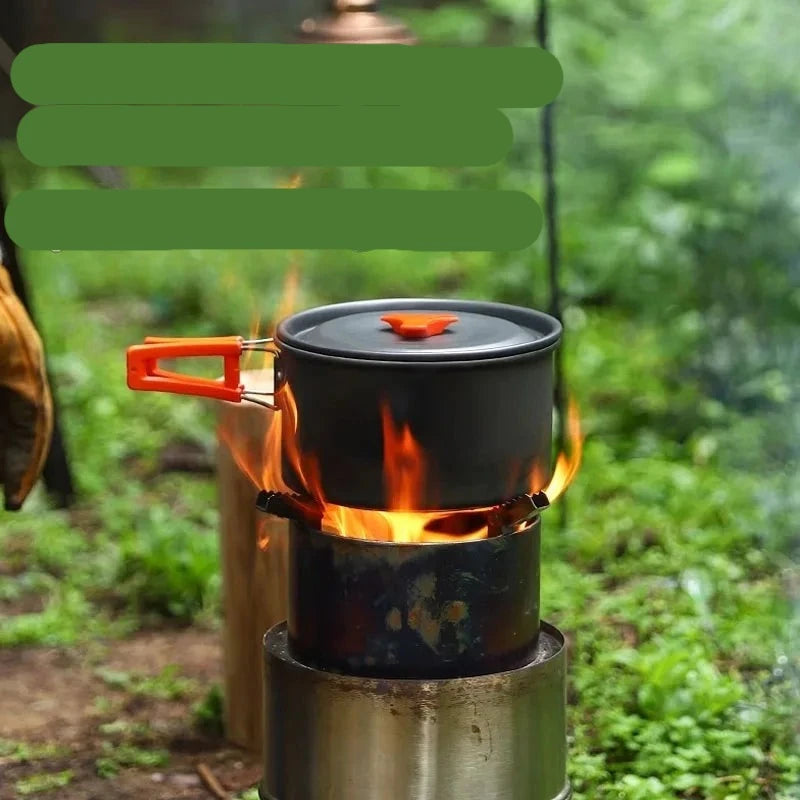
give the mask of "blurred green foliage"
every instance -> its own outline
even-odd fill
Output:
[[[57,789],[61,789],[67,786],[72,782],[74,775],[71,769],[56,773],[46,773],[36,774],[20,780],[15,783],[15,789],[18,795],[23,797],[31,795],[38,795],[47,792],[53,792]]]
[[[103,778],[114,778],[122,768],[139,768],[152,769],[165,766],[169,763],[169,754],[166,750],[158,749],[147,749],[128,744],[121,744],[117,745],[105,740],[101,744],[102,756],[96,759],[95,764],[97,775]]]
[[[224,734],[224,697],[222,689],[218,684],[214,684],[208,691],[205,696],[193,706],[193,716],[195,725],[199,731],[208,736],[220,739]]]
[[[570,638],[571,775],[578,800],[744,799],[800,797],[800,764],[795,717],[800,698],[798,553],[800,404],[800,262],[797,255],[800,173],[795,156],[800,114],[795,53],[800,49],[800,8],[788,1],[758,4],[737,0],[641,4],[626,0],[553,0],[553,45],[567,76],[556,117],[565,303],[565,359],[570,389],[579,401],[588,435],[584,466],[567,496],[568,516],[551,510],[544,542],[543,609]],[[89,637],[114,636],[159,620],[213,624],[218,612],[217,517],[213,480],[159,472],[159,454],[174,440],[214,447],[214,406],[169,395],[131,393],[124,384],[124,348],[147,335],[247,334],[254,319],[271,320],[279,305],[285,272],[295,262],[302,276],[298,305],[396,294],[477,297],[545,307],[548,296],[543,241],[526,252],[488,254],[211,252],[165,253],[29,253],[26,264],[76,467],[82,506],[71,513],[49,511],[42,496],[34,497],[25,513],[0,519],[0,543],[10,568],[0,573],[0,604],[27,609],[0,622],[0,645],[39,643],[70,645]],[[305,186],[433,188],[509,186],[542,197],[538,112],[513,112],[516,146],[508,162],[487,170],[302,170]],[[519,0],[475,0],[400,11],[425,42],[531,44],[535,4]],[[267,170],[136,170],[128,171],[133,186],[274,186],[289,175]],[[2,160],[11,188],[86,185],[75,170],[33,170],[9,146]],[[197,717],[220,717],[212,695]]]

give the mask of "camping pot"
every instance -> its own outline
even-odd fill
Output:
[[[211,339],[151,339],[128,350],[128,386],[133,389],[193,394],[237,402],[247,399],[292,415],[292,425],[284,425],[302,454],[313,456],[319,487],[326,502],[345,506],[379,509],[391,508],[383,463],[398,455],[384,449],[387,417],[398,434],[409,433],[425,459],[425,477],[416,510],[460,509],[494,505],[514,495],[545,487],[550,477],[553,393],[553,355],[562,331],[557,319],[536,310],[480,301],[420,299],[395,299],[350,302],[308,309],[280,321],[274,339],[248,341],[236,336]],[[240,384],[239,358],[244,350],[267,349],[274,354],[275,393],[273,403],[253,394]],[[159,369],[158,359],[221,355],[226,363],[223,381],[192,377]],[[297,492],[309,492],[288,460],[284,446],[283,479]],[[541,486],[530,486],[533,473]]]

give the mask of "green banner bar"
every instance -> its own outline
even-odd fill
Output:
[[[536,47],[469,47],[326,45],[191,43],[180,44],[118,43],[114,44],[41,44],[23,50],[12,64],[12,86],[23,99],[34,105],[73,104],[127,105],[131,104],[176,105],[187,104],[248,105],[401,106],[528,108],[544,106],[558,96],[564,77],[556,57]]]
[[[229,106],[47,106],[32,110],[22,119],[16,135],[22,155],[39,166],[84,166],[88,165],[155,166],[483,166],[499,162],[510,150],[513,139],[511,124],[501,111],[489,108],[441,110],[437,109]]]
[[[289,189],[164,189],[160,190],[35,190],[19,193],[10,203],[5,218],[8,235],[21,247],[38,250],[108,250],[243,249],[319,250],[506,251],[523,249],[535,241],[543,223],[538,204],[525,193],[513,191],[452,191]]]

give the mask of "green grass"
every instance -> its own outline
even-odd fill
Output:
[[[16,792],[21,796],[30,796],[53,792],[58,789],[61,789],[69,785],[72,781],[74,776],[72,771],[66,770],[58,773],[45,773],[33,775],[20,780],[15,783]]]
[[[55,744],[32,744],[25,742],[19,742],[10,740],[0,739],[0,764],[9,764],[30,763],[46,759],[61,758],[69,754],[69,749]]]
[[[546,513],[542,604],[545,616],[567,631],[573,644],[570,668],[570,769],[578,800],[737,800],[798,798],[800,771],[794,715],[800,698],[797,543],[800,487],[789,460],[798,405],[790,387],[758,384],[755,412],[741,396],[728,403],[712,392],[690,355],[705,322],[690,309],[673,315],[666,336],[663,319],[607,304],[592,307],[568,304],[565,361],[588,434],[584,465],[565,503]],[[12,568],[0,578],[0,600],[11,604],[38,597],[42,608],[0,620],[0,646],[39,644],[71,646],[99,638],[121,636],[154,622],[213,623],[220,614],[216,490],[211,477],[157,474],[160,449],[177,439],[214,447],[213,405],[186,397],[129,392],[124,381],[124,349],[148,334],[198,335],[247,333],[254,312],[268,318],[277,306],[289,253],[30,253],[25,260],[67,430],[81,499],[76,512],[54,512],[38,494],[22,513],[0,518],[0,546]],[[522,257],[387,254],[305,255],[300,304],[395,294],[451,294],[517,300],[528,266]],[[107,776],[126,766],[156,766],[164,754],[108,744],[96,767]],[[81,180],[70,172],[32,172],[11,152],[4,153],[14,185],[65,186]],[[182,691],[178,675],[161,675],[147,681],[119,672],[103,675],[107,683],[162,697]],[[269,174],[230,172],[205,175],[206,183],[267,185],[276,182]],[[188,181],[187,176],[143,171],[133,173],[136,186]],[[196,710],[198,722],[218,723],[220,698],[212,693]],[[541,282],[525,290],[542,297]]]
[[[152,676],[142,676],[106,668],[99,668],[95,673],[111,688],[121,690],[133,695],[140,695],[162,700],[178,700],[184,698],[196,688],[194,681],[179,675],[179,668],[175,665],[165,667],[159,674]]]
[[[147,749],[128,744],[116,745],[104,740],[100,748],[104,755],[96,759],[95,766],[98,776],[104,778],[114,778],[122,768],[137,768],[152,769],[165,766],[169,763],[169,753],[162,749]]]

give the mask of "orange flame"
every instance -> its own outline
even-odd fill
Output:
[[[281,390],[281,412],[273,417],[271,428],[267,438],[262,485],[281,491],[288,491],[281,472],[281,461],[284,456],[307,492],[323,510],[322,529],[328,532],[355,538],[389,541],[415,542],[438,538],[437,533],[427,537],[426,524],[439,517],[440,513],[413,512],[414,504],[423,487],[425,459],[423,453],[407,426],[397,431],[387,407],[383,413],[384,429],[386,437],[384,465],[391,510],[383,511],[342,506],[329,502],[325,497],[320,478],[317,460],[313,455],[300,451],[297,434],[298,416],[296,402],[288,383]]]
[[[251,314],[251,319],[248,331],[248,339],[254,339],[261,338],[261,314],[256,306],[254,300],[254,305]],[[255,362],[257,351],[252,350],[248,350],[243,353],[241,360],[241,368],[245,370],[255,369]]]
[[[300,259],[298,255],[295,255],[290,263],[284,282],[281,297],[270,331],[270,336],[274,336],[277,325],[284,318],[292,314],[297,304],[297,299],[300,276]]]
[[[382,410],[384,437],[384,477],[389,507],[386,511],[347,507],[328,502],[322,488],[317,460],[313,455],[301,451],[297,434],[298,416],[295,398],[288,384],[281,389],[281,412],[271,415],[267,435],[259,439],[242,415],[229,415],[240,422],[239,426],[230,422],[219,431],[238,465],[257,489],[266,488],[282,492],[293,492],[283,479],[282,460],[283,455],[305,489],[323,511],[322,529],[327,532],[353,538],[410,543],[451,541],[455,538],[464,541],[483,539],[489,535],[486,519],[487,508],[433,512],[415,511],[425,483],[427,471],[425,454],[407,425],[396,426],[387,405]],[[569,454],[559,454],[553,475],[545,491],[551,503],[561,496],[577,474],[582,458],[583,438],[577,404],[570,402],[568,420]],[[542,487],[541,472],[535,468],[531,475],[530,492],[540,491]],[[260,547],[265,548],[268,541],[260,537]]]
[[[283,182],[279,186],[283,189],[296,189],[301,187],[303,183],[303,179],[301,173],[294,173],[289,179]]]
[[[544,491],[551,503],[561,496],[574,479],[580,467],[582,459],[584,438],[581,427],[580,414],[577,404],[572,397],[569,402],[567,418],[567,437],[570,444],[570,451],[569,455],[563,452],[559,454],[552,478]],[[532,481],[535,481],[535,476],[532,476]]]
[[[412,434],[409,425],[405,424],[400,428],[396,427],[388,403],[384,402],[381,409],[384,451],[384,478],[386,493],[391,511],[410,511],[415,509],[423,496],[427,470],[425,453]]]
[[[296,306],[300,275],[300,257],[299,253],[293,253],[289,268],[284,281],[281,299],[270,328],[262,325],[263,313],[260,309],[254,306],[251,313],[251,319],[248,339],[258,339],[265,335],[273,337],[275,332],[275,328],[280,320],[291,314]],[[241,364],[243,369],[265,369],[269,367],[270,353],[264,353],[260,364],[256,361],[257,351],[250,351],[244,353]],[[278,185],[283,189],[299,189],[303,183],[303,176],[299,172],[293,174],[290,178]],[[269,328],[269,334],[264,333]]]
[[[260,550],[265,551],[268,549],[270,541],[270,536],[268,530],[269,523],[267,518],[262,518],[257,524],[257,543]]]
[[[328,502],[324,494],[315,457],[300,450],[297,436],[298,420],[297,405],[289,384],[282,388],[281,413],[273,415],[263,450],[258,459],[259,467],[254,467],[253,448],[239,448],[245,471],[257,487],[292,492],[283,479],[281,464],[283,455],[307,492],[323,510],[322,529],[330,533],[362,539],[411,543],[451,541],[456,537],[461,541],[484,539],[489,535],[486,519],[487,508],[432,512],[416,511],[427,479],[427,463],[424,452],[407,425],[396,425],[387,404],[381,409],[384,440],[384,477],[388,501],[388,510],[376,510],[347,507]],[[571,401],[568,419],[570,455],[560,454],[551,480],[545,490],[551,502],[561,495],[574,478],[580,465],[583,441],[577,405]],[[530,492],[542,490],[541,470],[533,469]]]
[[[240,469],[258,489],[264,488],[281,492],[293,492],[283,478],[283,460],[291,467],[305,491],[323,511],[322,529],[330,533],[361,539],[412,543],[484,539],[489,535],[486,508],[430,512],[418,511],[428,479],[426,454],[407,424],[397,425],[386,402],[381,409],[384,446],[383,475],[388,502],[386,511],[347,507],[328,502],[323,492],[318,463],[313,453],[301,451],[298,433],[299,421],[296,401],[289,385],[284,383],[277,399],[281,412],[263,417],[268,426],[266,435],[254,428],[248,414],[229,414],[219,433]],[[583,437],[577,404],[570,399],[567,422],[568,426],[569,453],[559,454],[551,480],[544,489],[551,503],[560,497],[576,476],[582,459]],[[292,313],[296,299],[299,274],[296,261],[287,275],[277,320]],[[542,491],[544,481],[540,464],[531,471],[529,492]],[[269,541],[264,528],[259,531],[259,546],[265,550]]]

